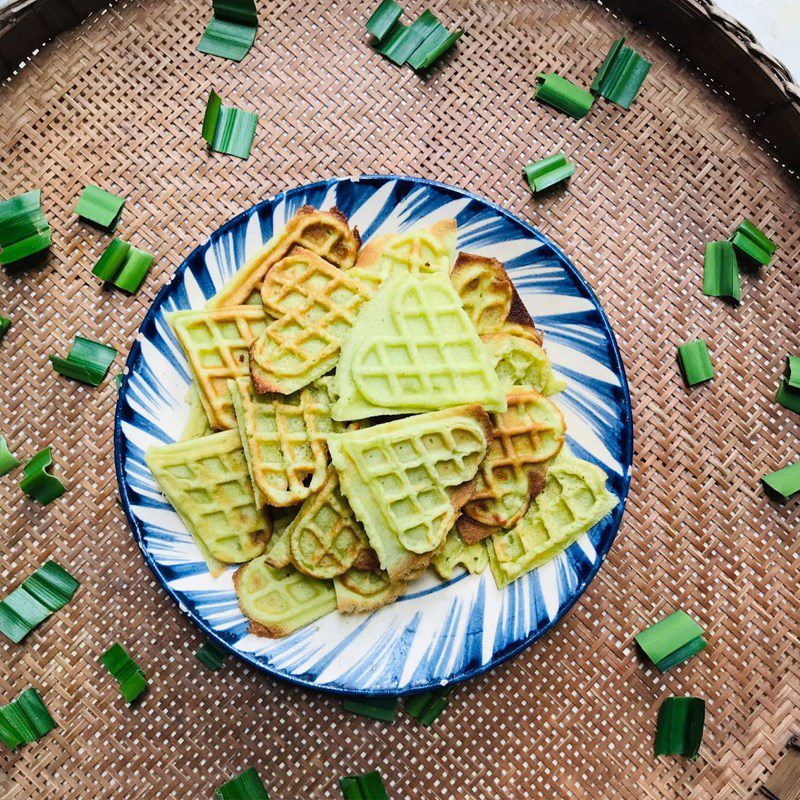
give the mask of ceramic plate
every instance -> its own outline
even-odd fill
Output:
[[[593,292],[561,251],[541,234],[501,208],[463,190],[420,179],[389,175],[329,180],[289,190],[229,220],[186,258],[169,284],[159,292],[130,351],[117,408],[115,436],[116,468],[125,511],[144,557],[173,600],[205,633],[264,672],[305,686],[340,693],[407,693],[469,678],[509,658],[544,634],[564,615],[594,577],[617,532],[627,494],[632,453],[631,408],[624,371],[612,330]],[[189,532],[159,492],[143,458],[148,446],[176,441],[189,414],[184,399],[191,376],[183,352],[165,320],[168,312],[200,307],[305,204],[324,209],[337,205],[367,240],[376,235],[424,225],[453,216],[458,222],[458,249],[501,259],[540,331],[555,368],[568,380],[568,388],[556,400],[567,420],[568,439],[576,455],[597,463],[609,474],[608,488],[621,499],[614,512],[554,560],[499,591],[488,568],[482,576],[459,575],[443,583],[431,573],[411,585],[405,597],[370,615],[345,616],[335,613],[284,639],[272,640],[252,636],[237,603],[232,581],[233,569],[213,580]]]

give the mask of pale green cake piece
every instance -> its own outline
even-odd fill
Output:
[[[488,542],[490,565],[498,587],[502,588],[522,575],[554,558],[602,519],[617,505],[618,498],[606,489],[606,474],[597,466],[574,456],[566,448],[550,463],[544,490],[533,499],[527,512],[514,528],[494,534]]]
[[[454,526],[447,535],[442,552],[435,555],[432,560],[432,565],[443,579],[448,580],[452,578],[456,566],[462,565],[472,574],[479,574],[483,572],[488,564],[488,555],[485,541],[480,541],[473,544],[467,544]]]
[[[527,386],[535,389],[546,397],[559,393],[566,387],[566,383],[553,369],[549,358],[545,350],[531,338],[514,333],[514,329],[522,326],[508,325],[496,332],[482,337],[483,342],[490,356],[491,362],[501,383],[506,390],[516,386]]]
[[[251,633],[272,638],[284,637],[337,609],[335,589],[329,581],[323,581],[304,575],[291,566],[278,569],[270,566],[262,556],[240,567],[234,574],[234,584],[242,612],[251,621]]]
[[[263,552],[271,532],[270,518],[256,503],[238,432],[233,430],[149,449],[146,454],[146,461],[162,491],[200,545],[219,561],[226,564],[240,563],[254,558]]]
[[[382,568],[387,571],[392,581],[404,580],[424,569],[454,523],[458,511],[473,491],[472,481],[485,454],[491,429],[488,415],[477,404],[414,416],[362,429],[329,436],[328,441],[331,456],[339,477],[342,491],[365,530]]]
[[[334,579],[334,586],[336,594],[338,610],[342,613],[360,613],[373,611],[395,600],[404,593],[407,584],[403,582],[391,582],[386,573],[352,568],[340,576]]]
[[[427,273],[395,271],[381,286],[375,296],[362,307],[342,349],[336,372],[335,391],[338,397],[333,409],[333,419],[348,421],[383,415],[395,415],[421,412],[479,402],[487,411],[505,411],[505,394],[487,352],[446,273]]]

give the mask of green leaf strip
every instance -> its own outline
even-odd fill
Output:
[[[0,265],[12,264],[48,248],[51,243],[51,229],[41,209],[40,200],[40,190],[33,190],[0,203]]]
[[[576,118],[580,118],[586,115],[593,105],[594,99],[592,94],[580,88],[571,82],[554,73],[539,73],[537,77],[537,84],[536,99],[554,107]]]
[[[20,465],[21,462],[11,453],[5,437],[0,434],[0,476],[4,475]]]
[[[130,703],[142,694],[147,687],[147,681],[143,672],[120,644],[116,643],[105,652],[101,658],[103,664],[112,676],[119,684],[121,693],[127,703]]]
[[[60,480],[46,470],[52,463],[51,447],[48,446],[35,455],[23,468],[23,477],[19,484],[22,491],[43,504],[47,504],[63,494],[67,490]]]
[[[786,382],[791,389],[800,391],[800,357],[796,356],[787,356],[786,374],[785,376]]]
[[[734,246],[730,241],[707,242],[705,253],[704,262],[703,293],[708,296],[727,298],[736,303],[740,303],[741,297],[739,273]]]
[[[743,220],[731,236],[730,240],[737,251],[743,258],[746,264],[754,264],[760,266],[768,265],[776,249],[777,245],[755,226],[747,220]]]
[[[800,461],[768,475],[762,477],[762,482],[767,493],[772,498],[781,502],[785,502],[793,495],[800,491]]]
[[[249,768],[233,779],[224,784],[216,790],[216,800],[271,800],[255,768]]]
[[[50,361],[57,372],[65,376],[97,387],[106,376],[117,354],[117,350],[110,346],[90,340],[77,335],[66,359],[55,356],[50,356]]]
[[[128,243],[115,238],[109,244],[92,270],[92,274],[130,293],[137,291],[154,261],[154,256]]]
[[[13,750],[21,744],[29,744],[39,739],[57,726],[35,688],[29,688],[21,693],[19,697],[9,704],[0,708],[0,739],[9,749]]]
[[[246,25],[222,19],[214,16],[209,23],[198,44],[197,49],[201,52],[222,57],[238,62],[242,60],[253,46],[257,32],[257,26]]]
[[[715,376],[705,341],[698,339],[679,346],[678,351],[678,356],[681,369],[686,385],[691,386],[709,380]]]
[[[399,66],[404,65],[431,33],[442,25],[430,10],[426,10],[407,27],[399,24],[395,32],[390,36],[377,48],[380,53]]]
[[[6,317],[0,316],[0,340],[2,340],[7,332],[11,326],[12,320]]]
[[[680,609],[671,615],[646,629],[635,636],[636,644],[649,660],[662,672],[684,661],[704,649],[707,645],[703,637],[704,631],[690,616]]]
[[[394,0],[383,0],[367,21],[366,26],[368,31],[380,42],[394,29],[402,14],[402,7]]]
[[[74,211],[80,218],[97,226],[107,231],[111,231],[115,229],[120,217],[126,199],[113,194],[101,188],[90,184],[85,187]]]
[[[369,718],[390,722],[395,718],[398,696],[374,696],[365,699],[353,698],[347,698],[344,702],[344,710]]]
[[[195,653],[195,657],[205,666],[212,671],[216,671],[220,669],[224,660],[228,653],[211,640],[206,640]]]
[[[667,697],[661,707],[658,716],[655,740],[655,755],[685,755],[693,761],[697,758],[702,740],[705,718],[705,701],[699,698],[689,697]]]
[[[461,28],[451,34],[442,24],[438,24],[413,54],[409,57],[408,62],[413,69],[420,71],[428,68],[451,48],[463,34]]]
[[[78,581],[54,561],[48,561],[25,580],[0,603],[0,632],[17,644],[44,620],[71,600],[79,585]]]
[[[258,121],[258,117],[255,113],[223,105],[218,95],[212,90],[209,95],[203,127],[203,135],[211,150],[236,156],[245,159],[249,157]]]
[[[629,108],[639,91],[652,65],[639,54],[624,45],[625,38],[621,37],[612,45],[595,78],[590,88],[592,93],[603,97],[627,109]]]
[[[442,688],[412,696],[407,698],[404,703],[406,711],[426,727],[432,724],[447,706],[450,687],[442,687]]]
[[[564,153],[560,152],[528,165],[523,168],[523,172],[533,193],[538,193],[568,179],[575,172],[575,165],[567,161]]]
[[[388,796],[384,785],[380,775],[376,770],[361,776],[348,776],[344,777],[339,780],[341,790],[343,794],[344,800],[388,800]]]

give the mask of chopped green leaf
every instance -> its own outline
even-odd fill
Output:
[[[800,461],[768,475],[762,477],[762,482],[768,495],[774,499],[785,502],[793,495],[800,491]]]
[[[655,755],[684,755],[689,757],[692,761],[696,760],[702,740],[705,716],[705,700],[693,697],[667,697],[663,703],[659,712],[655,740]]]
[[[777,245],[755,226],[747,220],[743,220],[731,236],[730,240],[738,252],[743,256],[746,263],[753,263],[757,265],[768,265],[776,249]]]
[[[7,474],[21,463],[10,451],[6,440],[4,436],[0,435],[0,476]]]
[[[398,22],[402,14],[402,7],[394,0],[383,0],[367,21],[366,26],[368,31],[380,42],[390,33]]]
[[[40,200],[40,190],[33,190],[0,203],[0,265],[13,264],[48,248],[51,243],[51,230],[41,209]]]
[[[685,612],[678,610],[671,615],[646,629],[635,636],[636,645],[662,673],[703,650],[707,645],[703,638],[704,630]]]
[[[35,688],[29,688],[21,693],[17,699],[9,704],[0,708],[0,739],[9,749],[13,750],[21,744],[29,744],[39,739],[57,726]]]
[[[154,256],[128,243],[115,238],[109,244],[92,270],[93,274],[127,292],[134,293],[140,286],[154,260]]]
[[[118,222],[126,199],[91,184],[85,187],[77,205],[75,211],[81,218],[107,231],[114,231]]]
[[[55,370],[65,376],[95,386],[99,385],[106,375],[117,354],[116,348],[93,341],[77,335],[66,359],[50,355],[50,360]]]
[[[560,152],[528,165],[523,168],[523,172],[533,193],[538,193],[558,183],[568,179],[575,171],[575,165],[567,161],[564,153]]]
[[[800,391],[800,357],[796,356],[787,356],[786,377],[786,382],[792,389]]]
[[[210,670],[215,671],[221,668],[223,660],[227,657],[227,652],[218,645],[213,640],[206,640],[195,653],[195,657]]]
[[[699,383],[710,380],[714,377],[714,371],[710,359],[705,341],[698,339],[679,346],[678,350],[680,366],[687,386],[693,386]]]
[[[793,389],[786,379],[782,379],[775,400],[776,402],[789,410],[800,413],[800,391]]]
[[[568,80],[554,73],[539,73],[537,77],[537,85],[536,98],[541,101],[558,109],[576,118],[580,118],[586,115],[593,105],[594,98],[592,94],[580,88]]]
[[[254,0],[213,0],[213,16],[198,45],[198,50],[208,54],[216,55],[236,61],[242,60],[254,43],[258,24],[257,12]]]
[[[0,603],[0,631],[17,644],[44,620],[71,600],[80,583],[54,561],[48,561],[25,580]]]
[[[235,778],[227,782],[216,790],[216,800],[271,800],[257,772],[253,767],[243,772]]]
[[[209,95],[203,126],[203,136],[211,150],[236,156],[244,159],[248,158],[250,154],[258,120],[258,116],[254,113],[235,108],[222,105],[220,97],[212,90]]]
[[[593,94],[599,95],[627,109],[629,108],[639,91],[650,69],[651,65],[648,61],[629,47],[624,46],[625,37],[621,37],[612,45],[593,82],[590,89]]]
[[[412,55],[408,58],[408,63],[413,69],[420,71],[428,68],[454,45],[463,34],[461,29],[451,33],[438,22],[437,25]]]
[[[43,504],[47,504],[63,494],[67,490],[59,479],[48,473],[47,469],[52,463],[51,447],[47,447],[35,455],[23,468],[23,477],[20,483],[20,487],[23,492],[34,498]]]
[[[407,712],[412,716],[416,718],[426,727],[432,724],[448,704],[447,698],[450,691],[450,687],[442,687],[442,688],[412,696],[406,699],[404,704]]]
[[[425,40],[440,24],[438,20],[430,10],[426,10],[407,27],[399,24],[395,33],[388,37],[385,43],[381,43],[377,50],[398,66],[405,64],[412,55]]]
[[[121,388],[124,376],[123,373],[118,373],[115,377],[116,387],[118,390]]]
[[[1,316],[0,317],[0,339],[1,341],[10,327],[12,323],[11,319]]]
[[[115,643],[101,656],[101,661],[120,686],[120,691],[126,702],[130,703],[142,694],[147,687],[147,681],[143,672],[121,645]]]
[[[705,253],[704,262],[703,293],[708,296],[720,297],[729,299],[736,303],[740,302],[741,298],[739,274],[734,247],[732,243],[728,241],[707,242]]]
[[[397,700],[397,696],[371,696],[364,699],[354,698],[349,698],[344,701],[344,707],[347,711],[367,717],[384,721],[393,721],[396,713]]]
[[[348,776],[340,779],[339,782],[345,800],[388,800],[388,796],[380,775],[376,770],[361,776]]]

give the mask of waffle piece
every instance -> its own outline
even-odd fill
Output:
[[[304,205],[287,224],[283,232],[270,240],[258,254],[237,271],[228,283],[208,304],[208,308],[220,308],[250,304],[259,304],[260,288],[265,276],[275,264],[291,252],[294,247],[301,247],[316,254],[337,267],[347,269],[354,265],[360,245],[360,238],[357,229],[350,230],[347,219],[338,209],[332,208],[326,212]]]
[[[486,526],[508,527],[516,523],[528,508],[531,498],[544,487],[544,465],[558,454],[564,444],[565,422],[562,414],[552,402],[533,389],[518,387],[507,393],[508,410],[491,415],[493,437],[478,473],[475,493],[462,509],[465,515]]]
[[[201,400],[211,427],[217,430],[236,428],[236,419],[228,384],[229,380],[249,373],[248,350],[251,343],[266,329],[266,320],[261,308],[252,306],[241,306],[216,310],[182,311],[169,314],[169,322],[185,352],[196,381]]]
[[[487,543],[491,569],[500,589],[527,572],[551,560],[602,519],[617,505],[617,497],[605,489],[606,475],[598,466],[577,458],[565,448],[550,464],[544,490],[534,499],[525,515],[514,528],[494,535]]]
[[[291,395],[256,395],[251,380],[247,377],[241,377],[231,382],[230,388],[239,429],[258,503],[281,507],[299,504],[319,488],[325,479],[328,455],[325,435],[342,428],[341,424],[333,422],[330,416],[331,403],[327,379],[323,379]]]
[[[514,292],[513,286],[502,264],[496,259],[469,254],[461,252],[458,256],[450,278],[462,302],[463,307],[479,334],[489,334],[498,331],[506,320],[511,309]]]
[[[443,551],[432,558],[432,564],[437,572],[443,579],[448,580],[452,578],[456,566],[462,565],[472,574],[479,574],[483,572],[488,564],[488,555],[485,544],[481,542],[469,545],[460,535],[458,530],[454,528],[447,534]]]
[[[462,513],[458,518],[456,522],[456,527],[459,534],[466,544],[473,545],[481,542],[501,530],[500,525],[487,525],[477,521]],[[541,476],[541,480],[539,484],[533,487],[529,494],[528,501],[543,488],[546,471],[547,470],[543,469],[536,474]]]
[[[372,289],[309,251],[299,248],[272,268],[265,279],[262,288],[263,310],[274,318],[250,348],[250,372],[257,392],[289,394],[302,388],[331,370],[336,364],[343,338],[348,335],[360,308],[372,294]]]
[[[241,443],[237,431],[227,431],[207,436],[148,449],[146,461],[160,488],[195,538],[218,561],[228,564],[248,561],[262,554],[271,532],[270,519],[256,504]]]
[[[453,524],[458,511],[474,491],[474,478],[486,451],[490,428],[488,416],[480,406],[472,405],[419,415],[329,437],[328,442],[333,463],[338,473],[342,491],[365,530],[382,568],[387,571],[392,581],[405,580],[423,570]]]
[[[384,282],[372,300],[363,307],[343,347],[337,368],[335,390],[338,397],[332,416],[339,420],[353,420],[377,416],[428,411],[468,403],[479,403],[489,410],[505,410],[505,396],[487,353],[466,313],[447,275],[440,273],[428,274],[397,272]]]
[[[339,576],[355,565],[362,553],[371,549],[366,534],[340,490],[338,477],[335,469],[330,469],[326,478],[319,491],[305,501],[288,533],[292,562],[298,570],[313,577],[327,579]]]
[[[502,385],[506,390],[515,386],[530,386],[545,396],[551,396],[563,390],[566,385],[565,381],[553,371],[551,363],[545,351],[540,345],[541,340],[534,329],[516,325],[505,325],[499,332],[481,337],[490,356],[491,362]]]
[[[334,585],[338,610],[342,613],[358,613],[371,612],[394,601],[405,592],[407,584],[403,582],[391,582],[386,573],[382,572],[365,571],[357,568],[352,568],[340,576],[334,579]]]
[[[414,270],[428,272],[442,272],[449,274],[454,262],[457,233],[456,219],[445,219],[437,222],[426,228],[419,228],[395,234],[382,235],[371,239],[360,251],[355,265],[357,269],[378,275],[380,280],[385,279],[395,271],[409,272]]]
[[[189,408],[188,418],[180,436],[180,441],[206,436],[214,432],[210,425],[197,385],[197,381],[191,380],[184,399]]]
[[[255,635],[276,638],[285,636],[336,610],[336,594],[330,582],[319,580],[300,573],[291,566],[278,569],[271,567],[262,556],[240,567],[234,574],[233,580],[241,611],[250,621],[250,630]]]
[[[291,564],[291,556],[289,546],[289,538],[287,531],[299,511],[299,507],[289,507],[287,508],[277,508],[271,511],[273,530],[272,536],[264,555],[267,563],[271,566],[277,568],[285,567]]]

